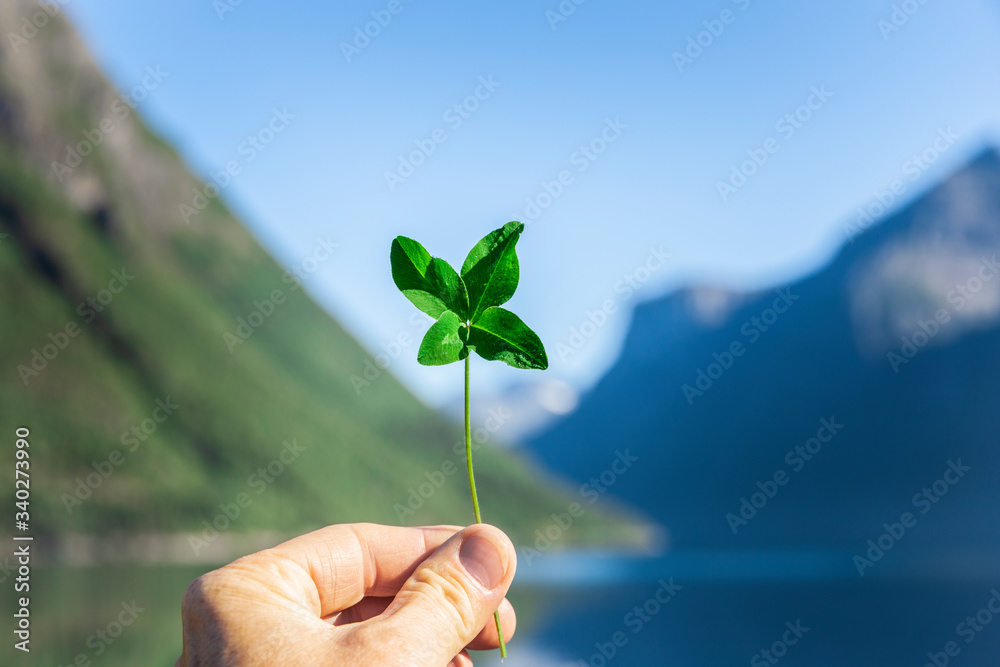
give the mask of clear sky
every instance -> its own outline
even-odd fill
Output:
[[[179,149],[194,171],[206,177],[240,155],[239,144],[265,127],[276,108],[295,117],[222,194],[279,261],[294,266],[311,252],[318,237],[331,236],[341,247],[306,283],[311,293],[373,351],[405,332],[418,341],[424,326],[411,324],[412,307],[390,282],[389,242],[397,233],[412,236],[456,266],[479,237],[513,218],[530,223],[519,244],[521,287],[509,306],[542,336],[553,364],[548,374],[586,388],[613,362],[635,303],[692,282],[751,289],[790,279],[821,264],[845,239],[843,226],[895,179],[905,178],[907,197],[916,194],[987,143],[1000,144],[1000,3],[989,0],[846,0],[837,3],[743,0],[678,3],[596,0],[478,2],[187,0],[154,3],[123,0],[75,0],[65,5],[100,62],[120,89],[136,85],[149,65],[170,74],[139,107],[151,124]],[[430,404],[449,402],[461,387],[456,368],[425,369],[417,366],[415,341],[390,368]],[[557,347],[611,298],[617,309],[574,355],[557,354]],[[498,363],[477,365],[477,382],[502,384],[527,377]],[[914,172],[911,156],[925,152],[949,127],[952,138],[940,158]],[[762,165],[746,165],[754,173],[723,196],[718,185],[754,154]],[[660,247],[671,258],[648,274],[642,268]],[[631,292],[620,283],[626,275],[639,287]],[[401,158],[420,166],[399,172]],[[406,175],[389,184],[386,172]]]

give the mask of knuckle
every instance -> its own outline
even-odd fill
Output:
[[[196,618],[209,611],[218,608],[225,593],[224,575],[218,571],[213,571],[199,577],[190,583],[184,593],[182,600],[182,614],[188,618]]]
[[[478,606],[477,601],[460,582],[430,568],[422,568],[413,575],[411,590],[415,598],[422,600],[439,612],[439,618],[447,621],[448,626],[464,636],[478,630],[477,616]]]
[[[210,584],[213,578],[213,573],[208,573],[193,580],[187,587],[184,593],[182,601],[182,606],[185,611],[192,610],[197,607],[201,607],[207,602],[210,595],[209,591],[213,588]]]

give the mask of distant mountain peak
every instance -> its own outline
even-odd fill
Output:
[[[994,256],[1000,249],[1000,157],[994,149],[988,149],[936,187],[880,223],[877,237],[862,252],[852,253],[850,247],[843,253],[849,274],[851,309],[859,349],[865,354],[880,355],[900,344],[900,340],[918,330],[920,324],[944,310],[954,325],[945,328],[932,344],[946,344],[967,330],[990,325],[1000,319],[1000,278],[995,280]]]
[[[702,286],[696,286],[680,291],[692,320],[706,327],[716,327],[724,322],[732,311],[744,299],[741,294],[720,287]]]

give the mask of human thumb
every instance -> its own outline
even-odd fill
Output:
[[[487,623],[492,623],[492,615],[504,599],[513,579],[516,566],[516,555],[513,545],[504,533],[493,526],[477,524],[457,533],[420,564],[399,591],[390,605],[370,629],[378,641],[407,647],[408,664],[438,667],[447,664],[477,636]]]

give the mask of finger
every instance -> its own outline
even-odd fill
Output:
[[[356,638],[360,643],[381,645],[405,642],[413,652],[414,664],[438,665],[450,662],[480,633],[502,601],[512,581],[516,567],[516,554],[510,540],[498,528],[478,524],[460,532],[450,539],[421,564],[406,581],[384,614],[358,627],[361,631]]]
[[[368,597],[351,607],[335,614],[326,620],[333,625],[338,627],[366,621],[376,617],[383,613],[394,599],[386,597]],[[473,640],[469,643],[468,648],[472,650],[491,650],[499,648],[499,641],[495,621],[491,616],[485,626]],[[514,635],[516,631],[516,614],[510,602],[505,598],[499,608],[500,617],[505,640],[509,641]]]
[[[410,527],[394,527],[371,524],[344,524],[330,526],[296,538],[255,555],[255,559],[274,559],[297,564],[307,575],[290,584],[298,600],[309,603],[320,618],[353,606],[366,596],[393,596],[420,563],[461,528],[454,526]]]
[[[366,621],[376,617],[383,613],[394,599],[386,597],[370,597],[362,599],[359,603],[332,616],[325,620],[338,627]],[[491,616],[485,626],[476,637],[469,643],[468,648],[472,650],[485,651],[499,648],[499,641],[495,621]],[[508,600],[504,599],[499,608],[500,617],[505,640],[509,641],[514,635],[516,631],[516,615],[512,605]]]
[[[472,650],[491,650],[499,648],[499,641],[495,621],[492,615],[477,636],[469,643],[468,648]],[[502,629],[504,634],[505,641],[510,641],[516,631],[516,615],[511,603],[505,599],[501,604],[499,608]]]
[[[473,667],[473,662],[467,651],[462,651],[459,655],[454,658],[451,662],[449,662],[447,667]]]

